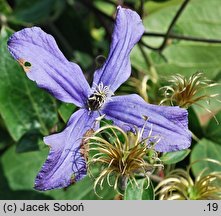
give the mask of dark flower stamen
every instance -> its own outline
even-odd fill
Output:
[[[109,91],[109,86],[104,86],[103,83],[99,83],[101,84],[97,85],[96,90],[95,88],[94,93],[89,96],[87,102],[88,109],[91,111],[94,111],[100,109],[105,102],[106,100],[109,95],[111,96],[114,93],[111,93],[110,89]]]
[[[104,104],[105,100],[105,96],[101,94],[95,93],[91,95],[88,99],[87,103],[89,110],[93,110],[91,111],[97,110]]]

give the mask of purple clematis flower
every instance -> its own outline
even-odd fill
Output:
[[[144,134],[144,138],[152,129],[152,135],[160,137],[160,141],[156,144],[155,149],[161,152],[166,152],[184,149],[189,147],[191,142],[191,136],[188,130],[188,126],[187,111],[178,107],[167,107],[148,104],[139,96],[135,94],[123,96],[112,96],[118,87],[129,78],[131,71],[131,67],[129,55],[132,48],[139,40],[144,32],[144,28],[141,20],[137,13],[129,9],[125,9],[118,6],[117,13],[109,56],[103,66],[99,69],[95,71],[93,85],[91,89],[78,65],[67,60],[59,49],[53,37],[47,34],[38,27],[26,28],[12,35],[8,42],[8,48],[11,54],[23,67],[28,77],[32,80],[36,82],[39,87],[45,89],[58,99],[65,102],[72,103],[80,107],[70,118],[65,129],[62,132],[45,137],[44,142],[50,146],[50,151],[47,159],[36,178],[35,185],[35,189],[40,190],[47,190],[57,188],[67,187],[73,181],[79,181],[85,176],[87,171],[84,157],[81,150],[82,146],[82,139],[87,131],[92,128],[95,129],[99,127],[99,121],[95,120],[102,115],[107,119],[113,120],[114,124],[126,130],[130,130],[136,126],[141,129],[145,122],[144,116],[148,116],[148,121],[145,127]]]

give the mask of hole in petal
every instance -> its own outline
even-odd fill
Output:
[[[22,66],[25,72],[29,72],[31,67],[32,66],[30,62],[26,61],[23,59],[18,59],[19,64]]]
[[[24,65],[26,67],[31,67],[31,63],[29,62],[25,62]]]

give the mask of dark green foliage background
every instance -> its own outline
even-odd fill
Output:
[[[115,10],[119,1],[115,0],[24,0],[0,0],[0,137],[0,199],[102,199],[93,192],[93,180],[88,177],[66,189],[53,190],[41,193],[33,189],[34,180],[37,173],[40,169],[47,156],[48,148],[42,141],[43,136],[62,130],[72,112],[76,109],[74,105],[61,103],[53,98],[45,91],[36,87],[35,83],[28,79],[20,66],[12,58],[8,52],[6,45],[8,38],[12,33],[25,27],[38,26],[54,36],[60,48],[68,59],[78,63],[84,71],[87,79],[91,83],[93,72],[96,67],[96,56],[101,55],[107,56],[109,47]],[[151,103],[158,103],[162,97],[158,90],[166,81],[170,75],[179,73],[187,77],[200,70],[210,79],[221,84],[221,43],[211,43],[188,41],[174,39],[169,41],[162,53],[143,47],[142,52],[138,44],[133,50],[131,56],[133,71],[132,76],[138,78],[148,74],[151,88],[147,91]],[[173,164],[177,167],[184,167],[195,160],[208,157],[221,161],[221,128],[206,110],[193,105],[189,111],[189,125],[193,133],[199,138],[199,142],[193,141],[190,149],[175,153],[168,153],[162,156],[162,160],[169,165]],[[172,32],[180,35],[191,36],[207,39],[221,39],[221,7],[220,0],[191,0],[187,7],[175,25]],[[123,5],[143,13],[143,22],[147,32],[165,33],[177,10],[183,1],[179,0],[159,0],[151,1],[125,0]],[[135,194],[129,184],[125,197],[129,199],[154,199],[152,184],[145,195],[142,190]],[[193,167],[193,174],[197,175],[206,165],[210,171],[221,170],[218,166],[202,162]],[[217,113],[217,118],[221,123],[221,104],[213,99],[209,106],[204,103],[213,113]],[[151,37],[143,36],[142,40],[150,46],[157,47],[162,43],[163,39],[158,37]],[[104,199],[113,199],[116,194],[112,188],[106,187],[103,191],[99,191],[99,195]],[[138,90],[131,87],[128,81],[117,93],[131,93]],[[221,93],[221,86],[211,88],[210,94]],[[156,78],[153,69],[157,74],[158,83],[151,82]],[[146,184],[141,180],[140,185]]]

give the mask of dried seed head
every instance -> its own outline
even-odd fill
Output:
[[[196,72],[198,73],[193,74],[189,79],[179,74],[172,77],[168,82],[172,84],[161,88],[162,91],[163,89],[164,99],[159,103],[162,104],[168,101],[173,105],[177,105],[184,108],[187,108],[193,104],[196,104],[202,107],[201,105],[196,102],[203,100],[207,100],[207,101],[212,98],[216,98],[220,94],[208,94],[207,89],[215,86],[219,84],[215,83],[212,83],[211,81],[204,77],[202,73]]]
[[[102,185],[105,179],[106,179],[109,186],[113,186],[115,190],[122,189],[129,180],[133,185],[137,185],[135,176],[140,176],[148,179],[149,183],[149,175],[154,171],[156,167],[163,167],[157,153],[152,149],[147,147],[147,143],[148,139],[154,138],[150,136],[145,139],[140,138],[142,137],[143,129],[141,130],[136,129],[136,133],[126,133],[120,128],[116,126],[111,125],[107,125],[97,130],[94,135],[89,138],[87,143],[92,156],[88,161],[88,167],[90,170],[90,165],[95,164],[99,164],[101,168],[101,171],[98,177],[96,178],[94,186],[95,192],[98,184],[102,190]]]
[[[187,170],[179,169],[174,170],[170,173],[168,175],[163,181],[161,181],[155,189],[156,195],[158,195],[160,200],[221,200],[221,188],[220,184],[218,184],[221,180],[221,172],[212,172],[207,175],[205,174],[206,168],[197,176],[195,180],[193,180],[190,174],[190,168],[195,163],[191,163]],[[211,159],[203,159],[210,162],[215,163],[221,166],[221,162]]]

